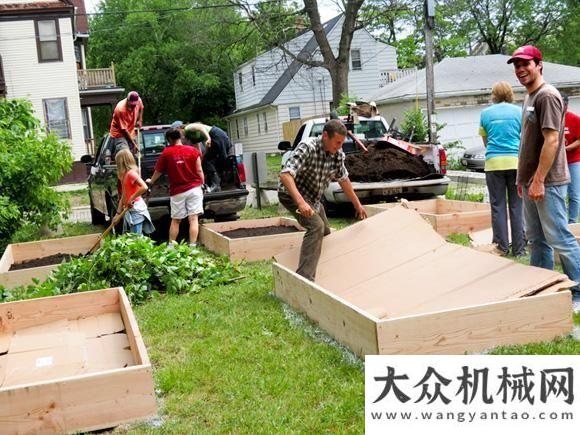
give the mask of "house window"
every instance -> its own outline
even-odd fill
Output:
[[[71,138],[67,104],[66,98],[57,98],[53,99],[44,99],[43,103],[45,114],[46,124],[48,131],[55,134],[62,139],[67,139]]]
[[[239,125],[239,121],[240,120],[236,119],[236,136],[238,140],[240,138]]]
[[[351,50],[351,62],[352,70],[362,70],[361,53],[359,49],[355,49],[357,50]]]
[[[295,106],[293,107],[289,107],[289,116],[290,120],[293,120],[300,119],[300,108],[299,106]]]
[[[242,72],[239,72],[238,75],[238,80],[240,91],[243,91],[243,77]]]
[[[82,115],[83,127],[83,131],[85,140],[87,140],[92,139],[92,138],[89,119],[88,109],[87,107],[83,107],[81,111]]]
[[[268,130],[267,115],[265,111],[262,115],[263,115],[264,132],[267,133],[268,133]]]
[[[258,112],[256,115],[257,122],[258,134],[261,134],[261,130],[260,115]]]
[[[255,69],[254,65],[253,67],[252,65],[252,71],[251,69],[252,75],[252,82],[254,87],[256,86]]]
[[[243,122],[244,136],[248,136],[248,122],[247,117],[244,117],[243,120]]]
[[[39,20],[35,21],[35,26],[38,58],[39,62],[62,61],[62,51],[60,39],[59,25],[57,19],[53,19],[51,20]]]

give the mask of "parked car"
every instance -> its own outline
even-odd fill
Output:
[[[115,215],[118,199],[118,184],[111,140],[108,134],[102,139],[95,156],[85,155],[80,160],[89,166],[90,172],[88,179],[91,214],[93,224],[101,224]],[[228,158],[225,171],[222,175],[222,190],[204,194],[204,213],[203,217],[218,220],[234,220],[238,218],[237,213],[245,208],[248,192],[245,186],[245,174],[243,163],[233,154]],[[141,129],[141,174],[143,179],[150,178],[153,174],[156,162],[167,143],[165,137],[165,132],[170,128],[169,124],[168,125],[146,126]],[[149,209],[156,209],[152,216],[169,213],[169,188],[167,178],[164,174],[152,188],[147,199]]]
[[[422,158],[429,167],[429,175],[415,178],[386,179],[375,182],[361,182],[351,179],[354,190],[361,202],[366,204],[392,200],[397,197],[402,197],[412,199],[427,198],[444,194],[447,190],[450,179],[444,175],[446,171],[446,155],[443,148],[434,144],[417,144],[416,147],[420,148],[422,157],[415,156],[408,154],[409,159]],[[384,140],[387,133],[391,133],[387,121],[382,117],[376,116],[371,118],[359,117],[358,124],[348,123],[346,117],[342,119],[348,129],[362,141],[367,143]],[[282,166],[287,161],[293,149],[302,141],[310,137],[321,136],[326,119],[319,118],[305,122],[300,128],[293,142],[285,141],[279,143],[278,149],[285,152],[282,158]],[[331,209],[351,202],[337,182],[331,182],[323,196],[323,202]],[[343,150],[347,155],[361,152],[353,140],[347,138],[343,146]],[[390,139],[390,143],[398,143],[398,140]]]
[[[478,145],[480,146],[471,147],[465,150],[463,155],[461,159],[461,163],[469,169],[477,171],[484,171],[485,161],[485,156],[486,150],[483,145]]]

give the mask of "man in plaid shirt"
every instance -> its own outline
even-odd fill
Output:
[[[292,213],[298,221],[306,230],[301,248],[299,264],[297,273],[312,281],[314,281],[322,246],[323,236],[330,234],[330,229],[324,208],[320,201],[324,191],[332,180],[336,180],[355,207],[356,215],[360,220],[367,217],[366,212],[355,193],[348,177],[348,173],[344,165],[345,155],[341,149],[347,134],[346,128],[340,120],[330,120],[325,124],[322,136],[318,138],[310,138],[297,146],[281,171],[278,193],[280,203]]]

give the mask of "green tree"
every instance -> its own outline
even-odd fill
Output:
[[[53,134],[46,135],[40,128],[40,123],[34,115],[31,102],[21,100],[5,100],[0,100],[0,248],[3,249],[12,234],[26,223],[46,224],[54,228],[61,220],[61,212],[66,211],[68,204],[50,186],[55,184],[71,169],[72,157],[69,145],[61,141]]]
[[[253,37],[248,25],[233,7],[218,7],[227,3],[220,0],[192,2],[188,0],[106,0],[100,4],[101,15],[96,16],[90,21],[91,33],[88,55],[89,67],[107,67],[114,61],[118,84],[124,88],[138,90],[145,104],[144,122],[150,124],[168,123],[178,119],[185,121],[199,120],[224,127],[222,118],[230,111],[234,104],[234,97],[232,76],[235,68],[246,60],[256,55],[263,45]]]
[[[404,119],[401,125],[402,133],[407,136],[409,141],[416,142],[426,142],[428,137],[428,125],[427,120],[420,106],[409,110],[404,113]]]

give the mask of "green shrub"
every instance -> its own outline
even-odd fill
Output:
[[[0,100],[0,251],[4,248],[11,234],[27,223],[38,225],[45,224],[53,228],[60,222],[62,212],[68,208],[67,200],[59,196],[50,186],[56,184],[71,167],[72,157],[69,145],[51,134],[47,135],[42,132],[39,121],[34,117],[31,103],[24,100]]]
[[[112,287],[123,286],[133,304],[143,303],[154,291],[176,294],[195,293],[205,288],[225,283],[238,275],[237,269],[224,257],[215,257],[183,244],[171,246],[165,244],[157,245],[149,238],[132,234],[128,234],[115,238],[106,240],[105,245],[92,255],[72,259],[68,262],[62,264],[43,282],[36,285],[23,286],[9,290],[0,287],[3,301],[9,301],[57,295]]]
[[[408,138],[410,142],[426,142],[428,139],[428,132],[429,132],[427,120],[419,105],[415,109],[411,109],[405,112],[404,113],[404,119],[401,125],[402,134],[409,136],[412,132],[412,137]]]

